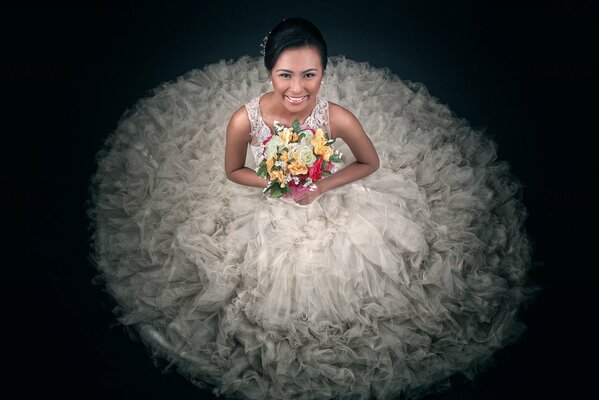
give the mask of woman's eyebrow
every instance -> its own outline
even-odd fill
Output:
[[[293,73],[293,71],[285,69],[278,69],[277,72],[286,72]],[[305,73],[311,71],[317,71],[317,68],[312,68],[308,69],[302,72]]]

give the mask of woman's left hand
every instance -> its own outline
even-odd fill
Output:
[[[316,189],[312,191],[308,191],[296,199],[296,203],[300,205],[307,205],[313,202],[316,198],[322,194],[319,188],[317,187]]]

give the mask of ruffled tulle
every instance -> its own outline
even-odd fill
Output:
[[[236,61],[218,63],[186,74],[175,82],[165,84],[127,113],[101,153],[92,187],[93,255],[103,283],[116,301],[119,321],[136,329],[157,358],[167,359],[196,385],[233,398],[396,398],[401,392],[412,398],[447,386],[449,376],[459,373],[471,378],[496,350],[517,338],[524,328],[516,316],[527,295],[526,273],[530,263],[531,245],[523,230],[526,211],[519,200],[521,185],[510,175],[508,164],[496,160],[495,144],[428,94],[422,85],[402,81],[391,73],[340,57],[331,58],[322,95],[356,114],[378,150],[382,165],[374,175],[326,193],[309,206],[297,206],[292,200],[265,198],[259,189],[244,187],[228,181],[223,173],[224,135],[228,119],[238,107],[268,89],[266,73],[258,59],[244,57]],[[337,147],[351,163],[351,152],[341,141]]]

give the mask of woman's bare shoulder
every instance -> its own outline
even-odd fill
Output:
[[[245,106],[246,105],[242,105],[233,113],[228,124],[227,130],[235,132],[244,133],[249,133],[251,130],[251,125],[249,119],[247,110]]]
[[[340,105],[329,101],[329,121],[331,126],[331,130],[335,130],[341,132],[351,130],[349,131],[353,130],[357,127],[361,127],[360,123],[353,113]]]

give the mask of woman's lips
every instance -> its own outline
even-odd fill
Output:
[[[290,103],[296,104],[300,103],[304,101],[308,98],[308,95],[304,95],[306,96],[298,97],[285,96]]]

